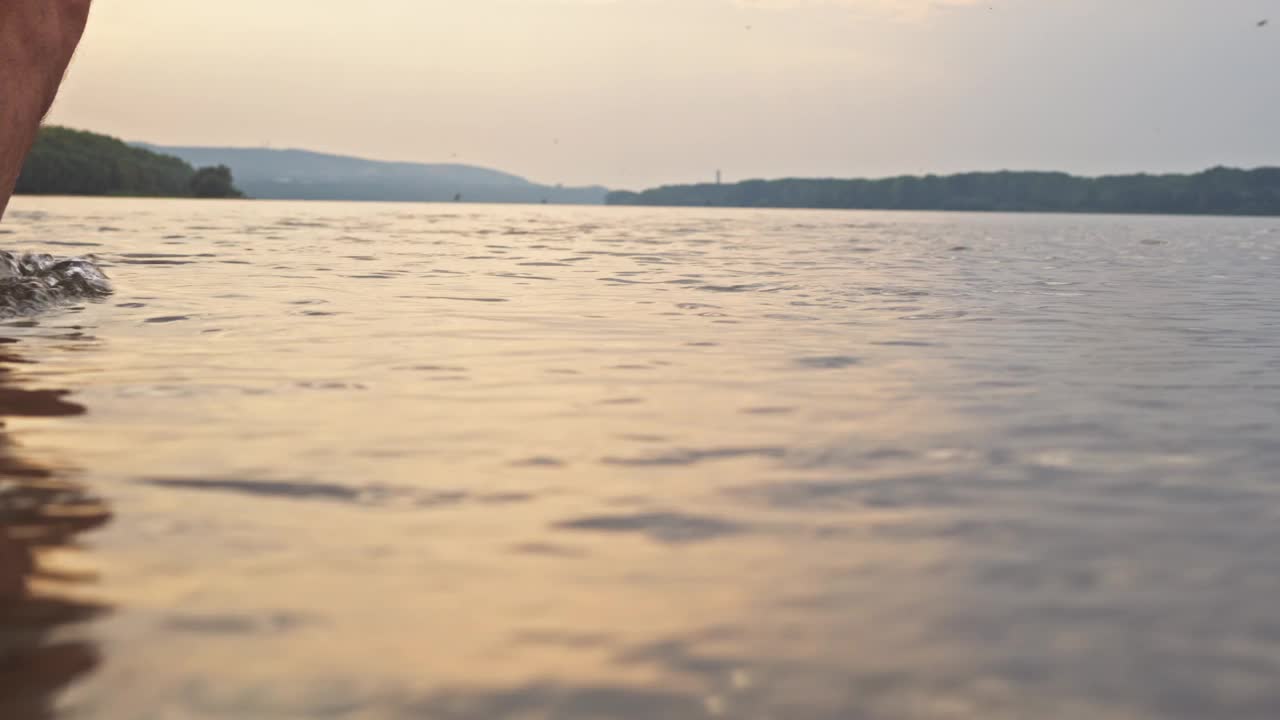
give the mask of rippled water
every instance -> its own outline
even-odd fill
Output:
[[[0,474],[12,485],[66,495],[86,526],[102,521],[107,500],[115,519],[93,534],[61,538],[35,586],[45,614],[0,626],[27,654],[0,667],[0,690],[30,718],[420,718],[464,720],[740,718],[746,720],[1276,718],[1280,707],[1280,221],[818,212],[18,199],[0,230],[5,248],[96,257],[116,293],[6,321],[0,412],[12,417]]]

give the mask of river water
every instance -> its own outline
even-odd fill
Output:
[[[3,487],[59,497],[84,524],[42,547],[27,606],[0,617],[0,635],[16,655],[0,665],[0,705],[10,718],[165,719],[422,718],[444,720],[744,719],[837,720],[1277,718],[1280,705],[1280,220],[17,198],[0,230],[3,248],[92,257],[115,284],[112,296],[77,295],[2,321]]]

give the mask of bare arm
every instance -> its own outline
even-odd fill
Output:
[[[0,0],[0,217],[2,217],[26,156],[36,136],[41,121],[52,104],[87,22],[91,0]]]

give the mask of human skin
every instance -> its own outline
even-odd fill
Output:
[[[0,0],[0,219],[4,213],[26,156],[38,132],[40,123],[52,104],[87,22],[91,0]],[[9,538],[4,528],[0,526],[0,605],[21,596],[25,588],[25,577],[31,569],[31,557],[29,549]]]
[[[0,218],[2,218],[26,157],[37,135],[40,123],[52,104],[87,23],[91,0],[0,0]]]

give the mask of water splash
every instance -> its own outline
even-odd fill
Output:
[[[58,258],[44,253],[16,253],[0,250],[0,317],[31,314],[60,304],[109,295],[112,291],[111,283],[103,271],[91,260],[83,258]]]

